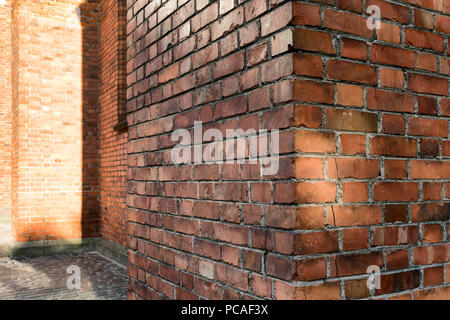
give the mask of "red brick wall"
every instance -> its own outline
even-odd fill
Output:
[[[6,66],[9,59],[8,53],[13,53],[12,65],[13,81],[8,80],[8,67],[0,85],[6,96],[1,102],[1,111],[11,105],[7,91],[13,82],[13,112],[0,112],[0,124],[5,142],[2,146],[1,170],[5,170],[1,177],[2,191],[0,198],[1,208],[8,208],[8,192],[12,189],[15,238],[21,241],[49,239],[92,237],[99,236],[125,245],[126,211],[126,150],[127,134],[126,127],[116,128],[125,119],[126,105],[126,82],[125,73],[126,45],[125,40],[126,6],[124,1],[75,1],[15,1],[13,7],[13,22],[8,21],[7,12],[3,7],[1,23],[12,32],[1,34],[2,53],[0,62]],[[7,141],[11,130],[7,126],[13,116],[12,188],[8,185],[10,177],[8,166],[11,159]],[[7,44],[12,33],[13,37],[12,46]]]
[[[100,109],[99,122],[99,145],[100,203],[100,234],[102,238],[126,245],[126,193],[127,187],[126,176],[127,158],[126,154],[127,132],[126,127],[120,127],[121,121],[126,121],[125,115],[126,109],[126,80],[125,76],[126,56],[126,40],[125,36],[126,20],[126,1],[110,1],[102,0],[99,4],[99,49],[100,60],[99,71],[100,81],[99,104]]]
[[[2,75],[0,78],[0,130],[1,134],[0,138],[0,215],[11,215],[11,125],[11,99],[12,95],[11,86],[11,8],[10,1],[6,1],[4,5],[0,5],[0,70],[2,70]]]
[[[13,37],[13,74],[13,111],[13,209],[15,236],[20,241],[88,237],[97,235],[98,211],[98,136],[97,101],[98,95],[97,12],[95,1],[26,1],[14,2]],[[80,7],[80,18],[76,10]]]
[[[450,7],[442,1],[287,1],[267,0],[229,1],[175,0],[159,1],[129,0],[127,13],[128,149],[128,198],[129,298],[269,298],[274,299],[449,298],[450,227],[448,121],[450,116],[448,43]],[[174,165],[171,159],[171,133],[178,128],[192,129],[195,119],[223,131],[227,128],[280,129],[280,171],[274,176],[261,176],[258,165],[239,164]],[[368,291],[366,269],[372,265],[380,266],[382,272],[380,289]],[[382,17],[381,30],[371,30],[367,26],[369,4],[379,5]]]

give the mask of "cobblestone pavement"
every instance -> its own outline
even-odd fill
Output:
[[[0,300],[47,300],[51,299],[64,300],[121,300],[126,298],[127,284],[126,268],[104,257],[96,252],[81,253],[33,258],[12,259],[8,258],[0,258]],[[67,289],[67,281],[72,274],[67,273],[68,266],[79,266],[81,273],[81,289]]]

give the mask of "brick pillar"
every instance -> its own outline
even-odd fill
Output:
[[[22,0],[14,2],[13,15],[13,91],[14,96],[13,109],[13,209],[15,236],[20,241],[51,239],[72,239],[96,235],[98,215],[97,146],[97,115],[98,77],[96,73],[97,62],[97,11],[95,1],[41,1]]]
[[[399,298],[450,298],[447,272],[450,259],[449,232],[450,223],[448,122],[450,114],[448,42],[449,8],[443,2],[393,1],[292,1],[262,0],[236,1],[169,0],[165,1],[128,1],[127,41],[128,45],[127,81],[128,85],[128,196],[129,298],[224,299],[231,298],[310,299]],[[172,149],[178,142],[171,140],[174,130],[186,129],[193,134],[195,121],[203,121],[203,130],[214,128],[225,135],[226,129],[280,130],[279,171],[266,176],[258,164],[243,163],[181,164],[173,162]],[[372,29],[366,9],[375,4],[383,17],[379,29]],[[368,267],[380,268],[380,287],[368,290]]]

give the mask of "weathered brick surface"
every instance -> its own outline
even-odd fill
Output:
[[[127,26],[128,198],[129,298],[247,298],[300,299],[405,298],[449,297],[444,280],[450,259],[448,237],[449,203],[448,82],[448,11],[441,1],[368,1],[380,7],[383,20],[379,31],[367,28],[367,1],[278,1],[251,0],[245,1],[127,1]],[[203,121],[207,128],[280,129],[280,171],[273,176],[263,176],[248,163],[232,164],[175,165],[171,161],[171,132],[181,128],[193,128],[194,121]],[[368,265],[377,265],[382,269],[381,288],[370,292],[365,285]],[[146,273],[146,281],[138,277],[140,273]]]
[[[0,140],[0,215],[11,215],[11,129],[12,131],[11,123],[12,115],[11,110],[12,88],[11,57],[12,53],[11,46],[11,5],[10,1],[6,1],[4,5],[0,6],[0,70],[2,70],[2,75],[0,78],[0,128],[1,135]]]
[[[89,237],[97,234],[98,207],[97,146],[97,100],[98,78],[95,72],[98,64],[97,47],[89,43],[98,37],[95,17],[97,8],[95,2],[71,1],[46,1],[27,1],[14,1],[12,30],[13,38],[13,118],[13,224],[16,237],[19,241]]]
[[[125,245],[126,219],[126,144],[127,140],[126,119],[126,6],[125,1],[38,1],[9,1],[1,7],[0,62],[3,72],[0,82],[2,97],[0,101],[0,128],[2,132],[0,164],[1,178],[0,211],[9,214],[8,209],[12,204],[13,230],[18,241],[50,239],[92,237],[99,236]]]
[[[112,1],[101,0],[98,5],[99,17],[99,59],[100,63],[98,71],[100,80],[98,107],[99,117],[98,130],[99,148],[98,152],[100,199],[99,207],[100,219],[99,231],[102,238],[126,245],[126,168],[127,164],[126,151],[127,136],[126,123],[126,40],[125,36],[126,22],[126,0]]]

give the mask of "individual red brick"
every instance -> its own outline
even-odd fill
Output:
[[[436,31],[448,34],[450,34],[450,26],[449,28],[450,19],[448,16],[436,15]]]
[[[368,6],[375,5],[379,7],[381,13],[381,17],[387,19],[397,22],[402,22],[400,23],[408,24],[410,19],[410,12],[408,7],[399,5],[395,3],[388,2],[383,0],[369,0],[366,5]]]
[[[361,299],[366,298],[370,295],[369,289],[367,285],[367,279],[359,279],[357,280],[346,280],[345,283],[345,295],[346,299]]]
[[[322,112],[321,108],[312,106],[297,105],[294,107],[295,119],[295,123],[297,127],[319,128],[322,122]]]
[[[296,80],[294,83],[294,98],[298,101],[321,103],[332,104],[334,100],[334,86],[329,83],[323,83],[314,81],[302,80]]]
[[[409,134],[412,135],[428,136],[447,137],[448,135],[448,121],[442,120],[427,119],[417,118],[410,118],[408,123],[409,127]]]
[[[397,226],[393,227],[378,227],[374,228],[372,235],[372,246],[381,246],[413,244],[418,242],[418,230],[417,226],[402,226],[398,227]]]
[[[368,84],[377,84],[377,72],[372,66],[363,64],[356,63],[340,60],[329,60],[327,64],[327,74],[330,79],[343,80],[363,83]]]
[[[380,166],[378,160],[367,159],[351,158],[341,158],[337,159],[328,159],[328,174],[329,178],[351,178],[362,179],[375,178],[380,175]]]
[[[212,26],[211,33],[211,37],[213,41],[234,30],[239,26],[243,24],[244,20],[244,11],[242,5],[215,22]],[[218,3],[213,3],[216,5]]]
[[[357,228],[353,229],[346,229],[342,230],[343,244],[343,249],[347,251],[348,250],[355,250],[364,249],[368,247],[369,232],[367,228]]]
[[[404,87],[404,75],[402,71],[400,70],[388,68],[379,68],[380,72],[380,81],[382,86],[394,88],[398,88],[400,89]]]
[[[222,264],[217,263],[215,269],[214,278],[218,281],[222,282],[228,285],[230,285],[236,288],[244,291],[248,290],[249,284],[248,274],[245,272],[239,269]]]
[[[271,297],[272,295],[272,284],[271,280],[265,277],[257,275],[258,274],[252,274],[252,278],[251,283],[253,291],[257,296],[264,297]]]
[[[252,66],[264,61],[267,59],[267,43],[263,43],[263,44],[258,45],[248,50],[247,51],[247,57],[246,61],[248,66]]]
[[[297,272],[296,267],[296,261],[291,258],[287,258],[271,254],[268,254],[265,261],[266,271],[268,275],[278,278],[286,280],[293,280],[297,277],[296,272]]]
[[[441,101],[440,105],[441,115],[447,116],[450,115],[450,98],[442,98]]]
[[[383,133],[392,134],[399,134],[401,135],[405,133],[406,129],[406,121],[404,117],[400,115],[384,114],[382,118],[382,129]]]
[[[436,285],[443,284],[444,276],[443,268],[442,266],[438,266],[436,267],[431,267],[423,269],[423,278],[424,286],[432,286]]]
[[[389,23],[381,22],[380,24],[380,28],[376,30],[378,39],[382,41],[387,42],[398,44],[400,43],[400,29],[401,28],[396,25]]]
[[[343,201],[346,202],[363,202],[368,200],[368,189],[366,184],[365,183],[353,182],[345,182],[347,183],[343,183]]]
[[[414,99],[412,95],[392,91],[377,89],[367,88],[367,105],[369,109],[381,110],[385,111],[398,112],[414,112]]]
[[[422,242],[425,243],[437,243],[442,241],[443,237],[442,226],[438,224],[422,224]]]
[[[296,148],[299,152],[320,153],[331,153],[335,152],[336,148],[335,143],[335,137],[333,133],[323,132],[318,132],[302,130],[297,130],[295,133],[295,142]]]
[[[382,275],[380,280],[381,284],[381,288],[374,291],[378,295],[404,291],[413,289],[419,287],[420,283],[420,272],[417,270],[410,271],[402,272],[399,273]]]
[[[412,221],[435,221],[444,220],[448,219],[449,214],[448,209],[449,205],[445,201],[440,203],[434,203],[416,204],[412,206],[411,211],[411,217]]]
[[[404,205],[387,205],[385,208],[385,222],[390,223],[403,222],[407,222],[408,219],[407,214],[407,207]]]
[[[411,162],[411,179],[446,179],[450,170],[450,162],[438,161],[425,161],[415,160]]]
[[[402,67],[413,68],[415,64],[415,55],[413,51],[408,50],[395,47],[388,46],[377,44],[373,44],[370,49],[370,62],[391,65]]]
[[[331,215],[329,223],[335,226],[354,226],[373,225],[381,223],[382,219],[382,212],[381,207],[377,206],[363,205],[345,205],[343,206],[336,205],[329,207],[328,211]]]
[[[433,14],[424,10],[416,9],[414,9],[414,24],[418,27],[429,29],[433,29]]]
[[[323,284],[306,286],[295,287],[295,286],[278,281],[274,281],[275,293],[275,299],[280,300],[340,300],[340,287],[339,282],[328,282]]]
[[[337,130],[349,131],[372,132],[376,132],[378,128],[377,121],[377,115],[373,113],[369,113],[363,112],[344,109],[331,109],[326,109],[326,128]]]
[[[334,54],[335,50],[332,42],[331,37],[328,33],[314,31],[310,30],[300,29],[294,29],[293,36],[293,48],[306,51],[321,52],[330,54]]]
[[[427,245],[429,246],[422,246],[413,248],[413,263],[417,265],[422,265],[436,263],[442,263],[447,262],[448,257],[447,252],[448,251],[446,245],[431,245],[433,246]]]
[[[366,151],[365,140],[365,136],[363,135],[343,134],[342,133],[340,137],[341,139],[341,146],[343,154],[355,155],[358,154],[364,154]]]
[[[343,32],[355,34],[366,37],[372,37],[372,30],[367,28],[367,23],[366,19],[358,15],[345,12],[339,12],[327,9],[324,14],[324,27],[327,28]]]
[[[363,5],[362,0],[338,0],[338,7],[342,9],[359,13],[361,13],[363,9]]]
[[[447,286],[443,287],[433,288],[421,290],[417,290],[413,292],[413,296],[414,300],[445,300],[448,296],[450,293],[450,291]]]
[[[425,53],[419,52],[417,58],[417,68],[436,72],[437,70],[438,62],[437,64],[437,59],[433,54],[429,53]]]
[[[325,258],[312,258],[314,259],[296,260],[297,274],[294,280],[304,281],[308,281],[322,279],[326,278],[327,270],[326,262]]]
[[[354,85],[342,84],[338,83],[337,86],[337,103],[342,105],[349,106],[355,106],[362,107],[364,103],[363,90],[363,88]]]
[[[301,3],[294,2],[292,5],[292,24],[299,25],[320,26],[321,24],[320,7],[316,5]]]
[[[248,95],[249,111],[253,111],[266,108],[271,104],[270,97],[270,92],[268,87],[263,87],[252,92]]]
[[[215,239],[219,240],[232,243],[238,245],[247,245],[249,237],[248,229],[246,228],[219,223],[215,225]]]
[[[267,62],[262,65],[262,75],[261,79],[263,83],[271,82],[279,79],[293,74],[293,61],[292,54],[284,55]]]
[[[408,175],[408,171],[407,162],[403,160],[386,160],[384,161],[385,173],[385,178],[388,179],[406,179]]]
[[[214,79],[217,79],[230,74],[235,73],[240,70],[243,69],[244,65],[244,57],[242,52],[241,52],[234,55],[229,56],[222,60],[221,60],[213,65],[213,75]]]
[[[408,73],[407,77],[408,79],[408,89],[415,92],[431,94],[440,95],[447,95],[448,89],[448,81],[443,78],[426,75],[420,74]]]
[[[352,39],[347,38],[343,38],[342,41],[341,52],[341,56],[347,58],[365,61],[366,60],[367,60],[368,55],[367,44],[364,42]]]
[[[370,143],[371,153],[377,155],[387,155],[394,156],[411,157],[415,157],[417,153],[417,144],[415,140],[405,138],[385,136],[377,136],[372,139]]]
[[[435,51],[442,52],[444,48],[444,38],[438,35],[424,31],[413,29],[407,28],[405,32],[404,44],[416,47],[429,49]]]
[[[287,3],[282,6],[276,9],[268,14],[263,16],[261,20],[261,36],[265,36],[276,31],[277,31],[286,26],[292,21],[293,15],[292,3]]]
[[[192,63],[193,69],[196,69],[212,61],[218,57],[218,48],[217,43],[214,43],[209,46],[205,48],[193,55],[192,59]]]
[[[262,214],[262,210],[260,206],[254,205],[243,205],[242,208],[242,215],[244,223],[249,224],[260,224],[261,222]],[[284,199],[282,199],[277,202],[280,202]]]
[[[418,184],[409,182],[378,182],[374,184],[373,196],[375,201],[418,201]]]
[[[314,158],[298,157],[296,159],[295,166],[296,178],[301,179],[323,179],[324,175],[324,163],[323,159],[319,158]]]
[[[315,203],[330,202],[334,202],[336,197],[336,187],[335,183],[327,182],[317,182],[313,183],[307,182],[300,182],[296,184],[296,199],[297,203]]]
[[[423,157],[438,157],[440,153],[439,148],[439,141],[436,139],[420,139],[420,145],[421,143],[420,150],[420,155]]]
[[[418,111],[422,114],[428,114],[433,115],[437,114],[437,102],[435,98],[423,96],[417,96]]]
[[[249,21],[253,19],[258,16],[259,16],[267,10],[267,3],[263,1],[259,0],[253,0],[248,3],[245,7],[245,21]]]
[[[396,250],[388,251],[386,254],[386,269],[390,271],[393,270],[403,269],[408,267],[409,265],[409,259],[408,250],[400,249],[401,250]]]
[[[379,252],[374,252],[372,253],[362,253],[332,256],[330,260],[331,274],[332,278],[338,276],[338,277],[345,276],[361,274],[365,274],[368,267],[374,265],[382,267],[383,261],[382,254]]]
[[[322,78],[323,68],[323,64],[322,60],[319,56],[306,54],[294,54],[294,73],[297,75],[303,75]]]
[[[310,254],[325,253],[337,251],[339,247],[338,242],[338,235],[336,231],[325,231],[323,232],[316,232],[308,233],[296,234],[295,240],[295,244],[294,253],[303,255]]]

